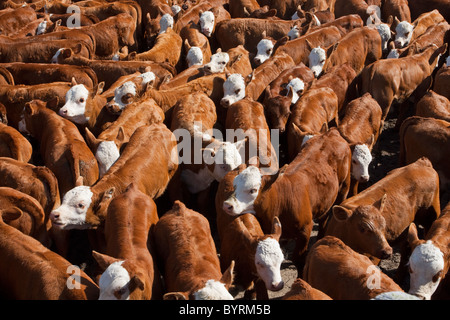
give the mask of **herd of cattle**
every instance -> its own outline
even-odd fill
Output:
[[[450,1],[442,0],[79,0],[0,0],[0,297],[7,299],[234,299],[230,292],[243,291],[245,299],[269,299],[268,291],[280,291],[285,284],[280,270],[287,251],[299,275],[282,300],[337,299],[445,299],[450,297],[449,267],[450,261],[450,206],[444,196],[450,184],[450,65],[448,50],[450,30]],[[388,116],[395,119],[400,141],[399,165],[375,182],[370,176],[370,163],[381,154],[379,140]],[[395,245],[402,258],[393,278],[376,266],[393,254]],[[317,241],[309,243],[314,224],[318,225]],[[240,131],[250,133],[241,138],[224,133]],[[197,153],[201,161],[191,161]]]

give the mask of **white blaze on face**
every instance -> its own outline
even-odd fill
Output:
[[[59,114],[63,117],[72,121],[78,124],[84,124],[88,122],[89,118],[85,116],[86,108],[86,103],[89,96],[89,92],[83,84],[78,84],[69,89],[65,97],[65,105],[59,110]]]
[[[240,74],[231,74],[226,80],[223,85],[224,92],[224,96],[221,100],[222,106],[227,107],[238,101],[243,99],[245,96],[245,82],[243,76]]]
[[[382,49],[383,51],[387,50],[387,46],[389,41],[391,38],[391,32],[390,27],[386,24],[382,24],[384,23],[377,25],[376,26],[377,30],[379,33],[382,40]]]
[[[234,192],[223,204],[223,208],[225,212],[231,215],[239,215],[245,213],[255,213],[253,205],[256,198],[257,198],[261,185],[262,177],[259,168],[254,166],[250,166],[237,175],[234,179],[233,183],[234,187]]]
[[[369,179],[369,166],[372,160],[372,156],[370,151],[366,144],[356,145],[353,151],[352,156],[352,176],[358,181],[363,182],[367,182]]]
[[[230,59],[228,53],[224,52],[217,52],[211,56],[211,59],[209,63],[205,64],[204,69],[206,73],[210,74],[223,72]]]
[[[195,292],[194,295],[195,300],[234,300],[233,296],[229,293],[225,286],[225,284],[219,281],[210,279],[206,282],[205,287]]]
[[[223,178],[229,171],[233,170],[242,164],[242,159],[238,149],[238,143],[233,143],[227,141],[223,141],[220,146],[216,149],[214,157],[214,170],[211,174],[216,180],[220,182]]]
[[[59,57],[62,51],[66,49],[64,48],[60,48],[62,49],[58,49],[58,50],[53,57],[52,57],[50,62],[53,64],[57,64],[58,62]]]
[[[312,49],[309,55],[309,67],[313,72],[316,78],[321,74],[324,65],[326,60],[326,54],[325,50],[319,47]]]
[[[114,141],[103,141],[99,143],[96,151],[95,156],[98,162],[99,167],[99,171],[100,179],[104,175],[117,160],[120,156],[120,153]]]
[[[396,48],[402,48],[406,46],[410,43],[414,27],[412,24],[406,21],[401,21],[396,27],[395,32],[396,30],[396,35],[394,43]]]
[[[83,229],[87,227],[86,222],[86,213],[91,204],[93,194],[89,186],[77,186],[66,193],[63,198],[62,203],[59,207],[51,212],[50,217],[53,225],[62,229]]]
[[[190,67],[194,65],[202,65],[203,63],[203,53],[199,47],[194,46],[190,48],[187,54],[186,58],[188,65],[188,67]]]
[[[417,246],[413,251],[409,259],[410,277],[410,288],[409,293],[423,298],[429,300],[437,288],[443,276],[444,262],[444,256],[440,249],[435,246],[431,240],[429,240],[425,243]]]
[[[292,40],[297,38],[300,37],[300,31],[298,27],[299,26],[295,26],[293,27],[292,27],[290,31],[289,31],[287,35],[288,35],[289,39]]]
[[[214,28],[215,20],[214,14],[211,11],[207,11],[202,13],[199,20],[201,31],[205,36],[210,37],[212,34]]]
[[[304,87],[304,82],[300,79],[296,77],[289,82],[286,87],[287,89],[287,94],[288,96],[291,90],[293,91],[293,94],[291,102],[293,104],[295,104],[299,98],[299,95],[303,93],[305,86]]]
[[[272,41],[268,39],[262,39],[257,45],[257,53],[254,59],[255,63],[258,65],[262,64],[264,62],[268,59],[269,59],[272,54],[273,49],[274,45]]]
[[[45,20],[41,22],[38,26],[36,31],[36,35],[39,35],[45,33],[47,26],[47,21]]]
[[[159,34],[165,33],[169,27],[173,29],[174,21],[173,17],[169,14],[165,14],[161,17],[160,22],[160,29]]]
[[[122,265],[124,261],[119,261],[113,263],[104,271],[99,280],[99,287],[100,291],[99,300],[128,300],[130,294],[128,284],[130,281],[130,277],[128,272]]]
[[[273,291],[277,291],[282,289],[284,285],[281,275],[281,265],[284,259],[284,256],[280,247],[279,242],[272,238],[268,238],[258,243],[255,255],[255,261],[256,267],[259,277],[263,280],[265,284],[267,289]]]

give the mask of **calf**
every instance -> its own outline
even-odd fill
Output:
[[[31,144],[22,134],[12,127],[2,123],[0,123],[0,157],[9,157],[25,163],[29,162],[31,158],[33,150]]]
[[[147,245],[150,231],[158,223],[158,218],[156,205],[152,199],[138,190],[135,185],[131,184],[126,191],[112,200],[108,208],[105,223],[106,250],[104,254],[93,252],[94,257],[104,271],[99,279],[100,293],[99,300],[148,300],[161,298],[162,291],[159,272],[155,269],[156,265]],[[125,224],[127,226],[126,230],[122,229]]]
[[[383,293],[397,291],[403,292],[400,286],[380,270],[371,262],[369,258],[354,251],[340,239],[332,236],[327,236],[315,242],[307,256],[305,267],[303,271],[303,278],[312,286],[328,295],[333,299],[338,300],[370,300]]]
[[[49,248],[50,242],[49,231],[51,224],[40,203],[34,198],[22,192],[9,187],[0,187],[0,201],[2,210],[9,211],[14,211],[22,212],[22,214],[18,219],[11,221],[6,221],[6,223],[14,227],[23,233],[32,237],[37,240],[45,246]]]
[[[37,240],[6,224],[6,222],[11,222],[20,217],[22,213],[16,210],[1,210],[0,225],[0,252],[2,256],[10,258],[0,260],[0,280],[2,291],[2,295],[13,299],[26,300],[88,300],[97,299],[99,292],[98,287],[92,279],[80,269],[76,269],[78,276],[73,276],[73,265],[68,261],[45,247]]]
[[[280,270],[284,257],[279,244],[279,239],[281,235],[281,225],[277,216],[274,218],[273,227],[271,234],[264,234],[256,217],[252,214],[244,214],[234,217],[228,216],[219,205],[218,210],[219,214],[227,216],[222,218],[222,222],[218,222],[218,227],[222,235],[220,239],[220,261],[223,270],[235,260],[234,271],[236,275],[234,281],[234,285],[238,285],[243,287],[245,291],[245,297],[249,299],[256,293],[257,300],[268,300],[267,290],[276,291],[281,290],[284,286]]]
[[[340,119],[338,129],[341,135],[350,145],[352,152],[352,184],[351,191],[352,195],[356,195],[358,191],[358,186],[359,182],[366,182],[370,179],[369,172],[369,165],[372,160],[371,151],[378,138],[383,126],[381,119],[382,112],[380,107],[376,100],[371,97],[368,92],[361,97],[351,101],[345,108],[345,113],[344,117]]]
[[[187,300],[191,299],[198,300],[232,300],[233,298],[227,290],[231,284],[234,262],[232,262],[229,268],[222,274],[220,267],[220,263],[207,219],[202,215],[188,208],[181,202],[175,201],[172,209],[164,214],[155,226],[153,235],[157,254],[160,260],[161,268],[165,281],[167,292],[163,298],[167,300]]]
[[[422,117],[427,117],[439,119],[450,122],[450,103],[449,99],[437,93],[430,89],[416,104],[416,110],[415,115]]]
[[[402,166],[412,163],[422,157],[427,157],[431,162],[436,171],[438,172],[442,189],[445,190],[446,185],[450,183],[450,167],[447,160],[449,151],[448,144],[450,140],[450,133],[449,122],[443,120],[413,116],[405,120],[400,129],[400,151],[399,160]]]
[[[39,100],[33,100],[25,105],[24,118],[24,125],[22,130],[38,140],[40,144],[40,152],[46,166],[54,172],[58,180],[59,188],[61,195],[63,195],[75,186],[76,181],[80,176],[83,177],[85,185],[92,185],[98,180],[98,167],[96,159],[86,144],[77,127],[68,120],[60,117],[51,109],[54,100],[47,103]]]
[[[437,48],[433,45],[430,46],[421,53],[398,59],[383,59],[375,62],[366,67],[361,73],[362,89],[362,93],[369,92],[375,100],[379,103],[382,110],[382,121],[386,118],[393,100],[396,100],[401,103],[411,96],[411,95],[419,86],[425,80],[430,76],[438,60],[438,56],[446,51],[447,45]]]
[[[316,289],[312,287],[305,281],[301,278],[297,278],[293,283],[290,290],[282,297],[282,300],[333,300],[329,296],[321,291]]]
[[[450,262],[450,254],[449,250],[450,238],[450,204],[447,204],[439,218],[435,220],[430,229],[423,240],[419,239],[415,224],[411,224],[409,230],[408,239],[411,249],[411,255],[409,259],[410,286],[409,293],[410,293],[429,300],[435,292],[439,293],[439,287],[444,284],[442,280],[448,273]]]
[[[77,186],[66,193],[63,198],[62,204],[51,213],[50,217],[54,226],[63,229],[97,228],[105,219],[107,207],[114,196],[122,193],[130,183],[135,182],[138,189],[154,199],[158,198],[163,192],[178,166],[178,160],[176,156],[176,140],[171,131],[162,124],[154,124],[150,126],[142,126],[135,131],[120,157],[105,175],[92,186]]]
[[[130,139],[136,129],[144,125],[163,123],[165,117],[161,108],[151,99],[140,101],[127,105],[115,121],[111,123],[99,134],[97,138],[86,127],[86,142],[96,157],[99,167],[99,177],[101,178],[117,160],[123,147]]]
[[[433,87],[433,91],[441,95],[447,97],[445,98],[450,99],[450,92],[448,84],[450,81],[449,74],[450,76],[450,59],[447,57],[446,63],[436,72],[434,79]]]
[[[25,6],[10,10],[2,10],[0,13],[0,17],[1,21],[0,26],[1,34],[7,36],[15,32],[29,23],[35,21],[37,17],[35,10],[30,6],[25,5]]]
[[[405,247],[407,230],[411,222],[416,221],[428,229],[433,221],[440,215],[439,192],[439,177],[428,159],[422,158],[407,166],[395,169],[389,172],[387,176],[355,196],[348,198],[339,205],[334,206],[326,228],[325,234],[337,237],[354,250],[381,259],[389,257],[393,252],[390,243],[401,243],[401,259],[399,272],[397,276],[401,278],[406,257]]]
[[[261,176],[260,170],[254,166],[249,166],[235,177],[233,193],[222,205],[225,212],[231,215],[238,215],[244,213],[254,213],[260,222],[262,229],[265,233],[270,232],[274,216],[278,216],[283,226],[283,238],[294,239],[296,244],[292,258],[299,272],[303,263],[301,262],[302,255],[306,250],[310,236],[314,219],[320,222],[335,202],[339,203],[346,197],[349,188],[350,178],[351,151],[346,141],[341,137],[336,129],[332,129],[325,134],[312,138],[306,144],[304,148],[288,166],[277,175],[267,176]],[[293,198],[292,194],[297,194]]]

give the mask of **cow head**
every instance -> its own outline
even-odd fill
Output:
[[[100,194],[95,194],[89,186],[83,186],[79,179],[77,182],[77,186],[67,192],[64,196],[61,205],[50,213],[50,220],[52,221],[52,225],[60,229],[68,230],[71,229],[83,229],[96,228],[106,216],[107,207],[112,199],[115,191],[114,186],[104,191]]]
[[[262,175],[258,167],[250,165],[236,176],[233,181],[234,192],[232,194],[228,199],[223,202],[223,210],[230,215],[239,215],[245,213],[255,213],[254,207],[254,203],[259,193],[262,183]]]
[[[273,223],[272,230],[272,234],[260,238],[257,242],[255,256],[255,264],[258,275],[264,282],[267,289],[273,291],[279,291],[284,287],[284,283],[282,279],[280,270],[284,257],[283,253],[280,246],[279,241],[281,234],[281,224],[277,216],[275,217]]]
[[[230,58],[227,52],[223,52],[219,49],[218,49],[215,54],[212,55],[210,60],[211,61],[206,64],[205,64],[203,69],[207,75],[208,74],[219,73],[224,71],[226,66],[230,60]]]
[[[292,89],[287,97],[281,95],[273,97],[269,97],[264,103],[264,107],[268,123],[271,129],[278,129],[282,133],[285,131],[287,122],[291,113],[291,105],[294,93]]]
[[[77,44],[74,48],[61,48],[57,50],[57,51],[52,58],[50,62],[53,64],[63,64],[65,60],[80,53],[82,49],[82,45],[81,44]]]
[[[186,56],[186,60],[189,68],[190,67],[196,65],[203,65],[203,53],[200,47],[194,46],[192,46],[188,51]]]
[[[200,29],[203,34],[208,37],[211,37],[212,34],[215,26],[215,17],[212,11],[208,11],[204,12],[200,12],[199,25],[200,23]]]
[[[234,300],[233,296],[228,291],[233,281],[233,274],[235,262],[233,260],[229,267],[223,274],[220,280],[210,279],[205,282],[203,287],[192,292],[172,292],[166,293],[163,297],[164,300],[186,300],[190,299],[199,300]]]
[[[275,41],[272,39],[267,38],[263,38],[258,42],[257,47],[257,52],[254,58],[254,61],[257,66],[261,65],[264,62],[272,56]]]
[[[136,24],[133,17],[126,13],[122,13],[115,16],[117,20],[115,27],[116,27],[118,31],[118,38],[120,46],[134,46],[135,42],[134,34],[136,29]]]
[[[385,52],[388,48],[388,44],[392,36],[390,26],[387,24],[383,23],[375,26],[382,40],[382,51]]]
[[[351,147],[352,151],[352,171],[351,173],[353,178],[360,182],[366,182],[370,179],[369,172],[369,166],[372,160],[372,156],[369,147],[365,144],[356,144]],[[372,137],[373,140],[373,134]]]
[[[286,86],[287,92],[287,96],[291,96],[291,104],[295,104],[299,98],[303,93],[305,89],[305,85],[303,81],[297,77],[290,79],[289,83]]]
[[[381,212],[383,211],[387,197],[385,194],[381,199],[370,205],[361,205],[354,209],[349,209],[343,206],[337,205],[332,207],[333,216],[338,222],[345,223],[345,227],[350,234],[352,243],[348,242],[349,247],[360,253],[366,253],[381,259],[389,257],[393,251],[387,241],[385,236],[386,222]]]
[[[409,293],[425,299],[429,300],[438,287],[440,282],[446,273],[445,267],[444,254],[436,245],[432,240],[425,241],[418,238],[416,226],[412,223],[409,228],[408,233],[408,241],[412,250],[409,260],[410,286]]]
[[[290,30],[287,35],[289,38],[289,40],[292,40],[297,38],[301,35],[299,27],[296,25],[294,26],[290,29]]]
[[[82,84],[77,84],[73,78],[72,80],[72,86],[66,94],[65,99],[65,104],[59,111],[59,115],[75,123],[80,124],[85,124],[89,121],[89,117],[87,116],[89,108],[92,108],[93,100],[95,96],[102,93],[104,85],[104,81],[95,86],[91,92]]]
[[[395,37],[394,43],[396,48],[401,48],[406,47],[410,43],[414,29],[414,25],[406,21],[401,21],[403,22],[398,22],[398,23],[395,29],[396,36]]]
[[[227,108],[237,101],[241,100],[245,97],[246,93],[245,91],[246,87],[246,82],[243,76],[240,74],[235,73],[228,76],[226,80],[223,85],[224,95],[220,102],[223,107]]]
[[[313,72],[316,78],[322,73],[323,67],[324,67],[327,55],[326,56],[326,51],[319,46],[319,47],[313,48],[310,53],[308,57],[309,61],[309,67]]]
[[[166,32],[168,28],[173,28],[174,24],[174,20],[171,14],[165,13],[161,18],[159,22],[160,28],[159,34],[165,33]]]
[[[130,261],[117,259],[94,251],[91,253],[99,265],[100,269],[104,270],[99,280],[99,287],[100,291],[99,300],[135,300],[142,299],[146,290],[148,293],[151,288],[145,288],[144,275],[140,272],[136,272],[136,268]]]

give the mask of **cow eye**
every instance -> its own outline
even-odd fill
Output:
[[[323,59],[319,61],[321,62],[319,63],[324,63],[325,61],[325,59]]]
[[[221,61],[220,64],[225,65],[225,61]]]
[[[78,208],[83,209],[85,208],[85,205],[83,203],[79,203],[78,206]]]
[[[405,37],[408,37],[409,36],[409,32],[406,32],[405,35]]]
[[[432,280],[433,282],[437,282],[441,276],[442,271],[439,271],[438,273],[433,276]]]
[[[235,90],[235,94],[239,94],[240,93],[240,89],[236,89],[238,90]]]
[[[254,188],[250,190],[250,194],[254,194],[258,191],[256,190],[258,189]]]
[[[85,99],[84,98],[80,98],[79,101],[80,103],[84,103]]]
[[[272,49],[268,49],[266,53],[268,54],[266,55],[270,55],[272,51]]]

